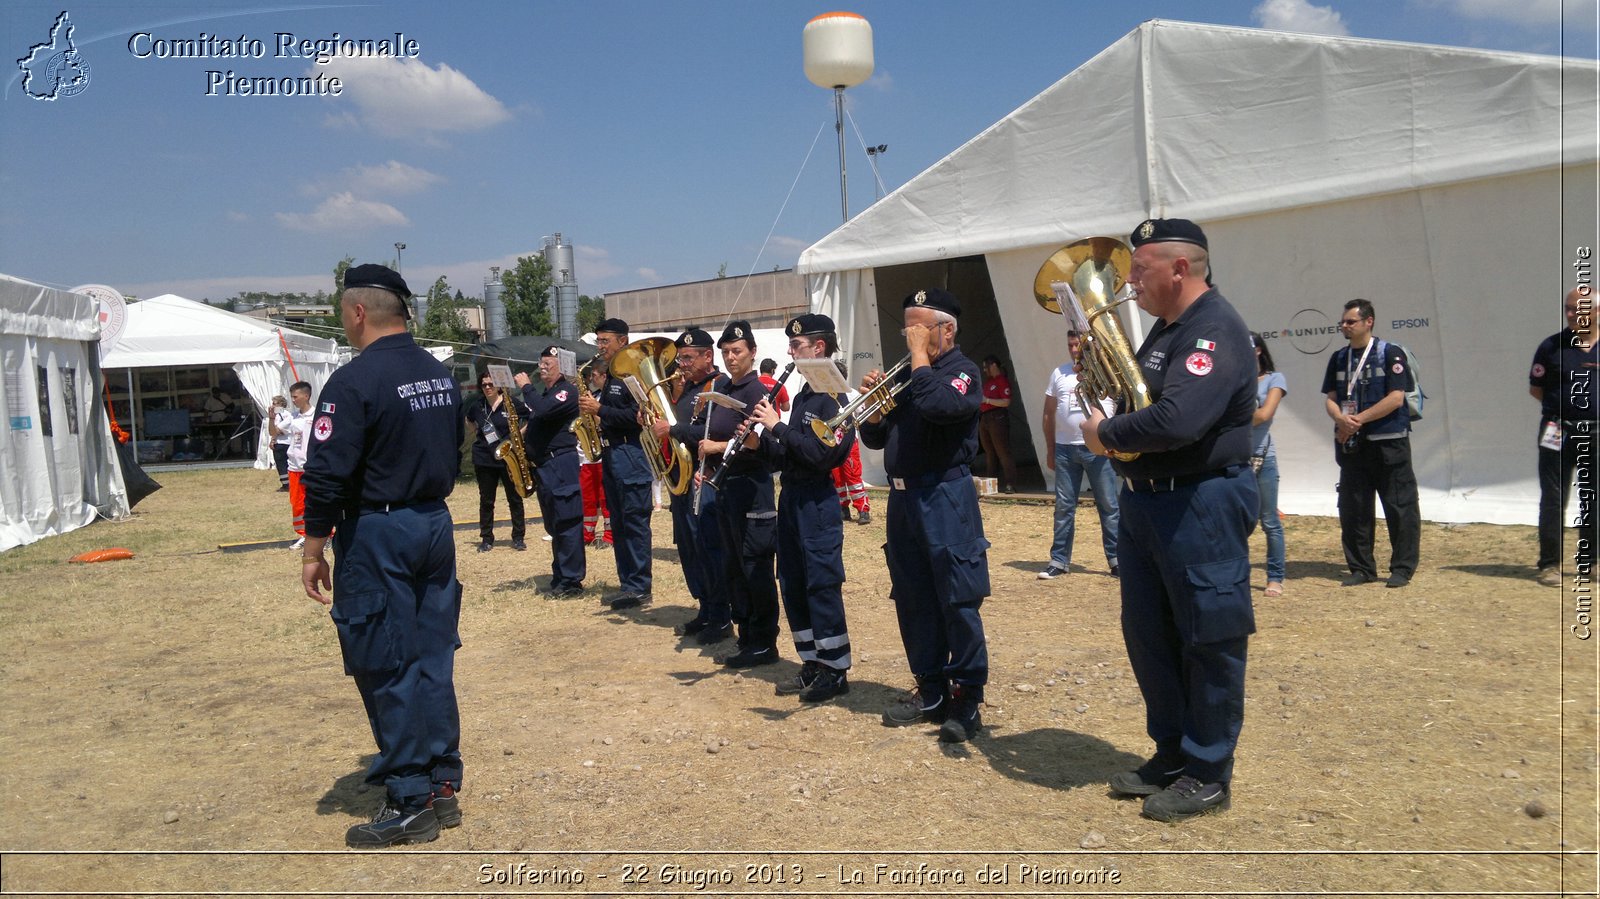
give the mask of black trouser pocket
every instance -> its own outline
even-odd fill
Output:
[[[385,593],[378,591],[335,597],[330,613],[338,632],[346,674],[351,675],[391,671],[400,667],[400,658],[397,645],[389,629]]]

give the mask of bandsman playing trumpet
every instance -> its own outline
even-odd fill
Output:
[[[955,343],[960,304],[948,291],[932,287],[908,295],[903,302],[908,362],[893,379],[904,384],[888,414],[874,413],[860,424],[860,440],[868,448],[884,450],[884,463],[891,487],[888,506],[886,554],[900,630],[915,686],[911,696],[885,711],[882,722],[890,727],[940,722],[940,740],[964,743],[981,729],[980,705],[988,675],[987,647],[979,609],[990,588],[983,524],[969,466],[977,454],[978,409],[981,399],[979,370]],[[884,372],[874,370],[861,383],[865,394],[885,380]]]
[[[545,529],[551,538],[552,572],[551,582],[543,592],[551,599],[562,599],[580,595],[586,573],[586,560],[583,541],[583,508],[576,437],[568,427],[578,414],[578,390],[560,370],[558,347],[550,345],[541,352],[538,367],[542,390],[535,386],[525,372],[514,376],[527,407],[526,457],[536,471],[537,496]]]
[[[797,676],[776,685],[778,695],[798,695],[802,702],[821,702],[847,692],[851,653],[843,600],[843,529],[831,472],[846,459],[854,445],[854,435],[847,433],[827,444],[813,433],[812,422],[828,422],[839,410],[839,396],[815,392],[808,383],[794,398],[789,423],[784,423],[779,408],[764,398],[750,416],[763,427],[758,451],[782,477],[779,501],[777,563],[784,608],[802,667]],[[786,326],[789,353],[794,360],[830,358],[838,349],[834,323],[827,315],[808,314],[791,319]]]

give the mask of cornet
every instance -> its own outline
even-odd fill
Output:
[[[895,407],[898,394],[910,383],[909,379],[897,382],[896,377],[910,364],[911,358],[909,353],[883,374],[883,379],[871,389],[863,393],[828,420],[813,419],[811,425],[814,435],[825,445],[831,447],[838,445],[840,432],[857,429],[862,422],[890,411]]]

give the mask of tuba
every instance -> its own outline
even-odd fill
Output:
[[[533,471],[526,456],[521,424],[515,411],[515,399],[506,389],[496,385],[504,403],[509,433],[495,448],[494,456],[506,466],[512,485],[521,497],[526,497],[535,490]]]
[[[663,441],[657,442],[652,426],[656,420],[665,420],[669,426],[677,425],[669,392],[675,373],[668,368],[675,360],[677,348],[673,341],[663,336],[638,340],[617,351],[610,364],[610,375],[620,378],[635,376],[643,387],[648,403],[641,409],[644,428],[639,439],[655,476],[664,482],[672,495],[681,496],[688,491],[695,469],[694,456],[684,444],[670,436]]]
[[[590,462],[599,462],[604,444],[597,416],[580,413],[567,427],[575,436],[584,459]],[[598,363],[599,357],[595,356],[578,369],[577,376],[579,396],[584,397],[592,395],[588,384],[594,365]]]
[[[1080,333],[1082,348],[1077,397],[1081,406],[1086,409],[1109,397],[1126,413],[1150,406],[1149,392],[1133,350],[1114,310],[1133,297],[1125,282],[1131,266],[1131,251],[1117,238],[1094,237],[1075,242],[1053,253],[1036,275],[1034,287],[1035,300],[1048,311],[1066,316],[1070,327]],[[1140,454],[1112,451],[1113,458],[1130,462]]]

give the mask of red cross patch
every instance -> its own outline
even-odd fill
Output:
[[[1535,363],[1532,368],[1532,376],[1536,378],[1541,377],[1545,374],[1545,367],[1540,363]]]
[[[333,423],[331,417],[324,415],[316,419],[313,426],[313,435],[319,442],[324,441],[330,437],[333,431]]]
[[[1214,361],[1208,353],[1202,352],[1193,352],[1185,359],[1185,367],[1191,374],[1202,377],[1209,374],[1214,369]]]
[[[560,402],[564,402],[567,398],[568,394],[566,390],[564,389],[560,391],[555,395],[556,401]]]
[[[967,391],[968,387],[966,381],[962,378],[958,377],[952,379],[951,384],[959,393],[964,395]]]
[[[1396,374],[1401,374],[1404,370],[1403,364],[1399,362],[1394,362],[1391,368],[1392,372]]]

